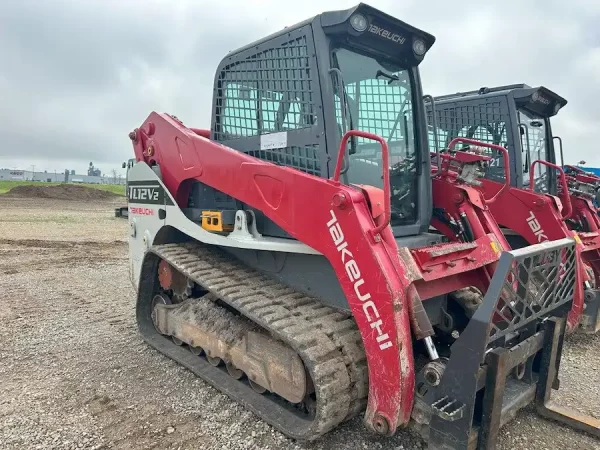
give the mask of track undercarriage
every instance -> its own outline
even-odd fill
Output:
[[[152,247],[153,257],[147,260],[147,270],[158,270],[159,261],[168,261],[173,271],[177,271],[195,282],[195,295],[177,303],[171,303],[170,291],[149,279],[147,285],[142,281],[138,304],[138,321],[143,335],[154,347],[181,363],[212,384],[248,407],[280,431],[297,439],[316,439],[340,423],[353,417],[365,408],[368,391],[367,365],[360,334],[354,320],[346,314],[326,306],[226,257],[217,250],[197,244],[169,245]]]

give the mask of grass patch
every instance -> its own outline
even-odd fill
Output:
[[[77,218],[70,216],[48,216],[46,217],[36,217],[32,218],[14,217],[4,217],[0,218],[0,223],[74,223],[78,222]]]
[[[0,194],[5,194],[13,188],[17,186],[30,185],[40,185],[44,186],[57,185],[64,184],[59,182],[49,182],[9,180],[0,180]],[[125,196],[125,185],[99,184],[77,183],[69,183],[75,185],[79,185],[87,187],[101,190],[108,191],[121,196]]]

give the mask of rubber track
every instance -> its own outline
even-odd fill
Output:
[[[317,396],[316,413],[310,431],[304,439],[313,439],[329,431],[342,422],[352,418],[365,409],[368,393],[368,374],[366,358],[359,330],[353,318],[332,308],[325,306],[316,299],[305,295],[243,264],[229,255],[216,248],[194,243],[155,245],[150,250],[223,301],[297,351],[311,375]],[[295,435],[294,430],[287,430],[289,435]]]

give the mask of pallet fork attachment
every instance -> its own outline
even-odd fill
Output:
[[[554,387],[554,383],[550,380],[558,380],[566,323],[565,320],[558,320],[554,318],[545,322],[545,341],[541,361],[540,381],[538,385],[536,396],[536,408],[539,414],[544,417],[564,424],[578,430],[586,432],[600,439],[600,420],[592,417],[583,415],[562,406],[555,404],[551,398],[551,391]]]
[[[551,388],[558,388],[558,371],[565,331],[566,317],[571,305],[575,280],[575,240],[563,239],[521,249],[503,252],[491,283],[482,303],[457,341],[453,344],[450,357],[437,386],[428,385],[424,392],[422,386],[427,384],[425,379],[417,379],[417,393],[426,404],[431,405],[428,444],[430,450],[455,449],[473,450],[494,449],[500,428],[512,419],[518,410],[533,402],[540,415],[600,437],[600,421],[590,417],[585,417],[555,405],[551,399]]]

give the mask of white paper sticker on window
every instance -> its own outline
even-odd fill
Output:
[[[260,136],[260,146],[261,150],[266,150],[282,148],[287,147],[287,132],[280,132],[276,133],[265,134]]]

